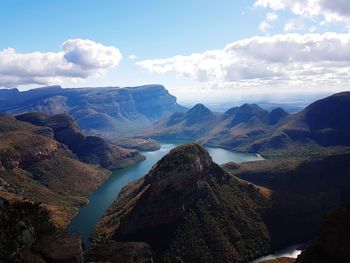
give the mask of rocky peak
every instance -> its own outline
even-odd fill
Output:
[[[188,185],[191,185],[204,175],[211,167],[213,163],[209,154],[203,147],[196,143],[190,143],[177,147],[159,161],[145,177],[145,182],[150,185],[153,192],[160,192],[165,191],[168,189],[174,189],[179,191]]]
[[[185,114],[186,122],[189,126],[190,125],[204,121],[212,118],[214,115],[211,111],[202,104],[197,104],[192,108]]]
[[[212,115],[212,113],[208,108],[203,105],[204,104],[198,103],[200,104],[197,104],[192,108],[189,110],[187,114],[190,115],[197,115],[195,116],[202,115]]]

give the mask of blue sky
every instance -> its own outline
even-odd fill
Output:
[[[345,47],[350,43],[349,29],[350,2],[343,0],[328,1],[324,0],[266,0],[242,1],[223,0],[219,1],[199,0],[155,1],[69,0],[1,0],[0,8],[0,86],[25,89],[57,83],[66,87],[91,86],[128,86],[152,83],[162,83],[183,100],[223,100],[230,96],[241,97],[259,94],[298,92],[318,92],[324,91],[329,92],[348,89],[349,50]]]

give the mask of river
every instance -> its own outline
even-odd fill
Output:
[[[172,149],[181,143],[169,143],[163,142],[159,150],[151,152],[142,152],[142,154],[146,156],[147,159],[133,166],[123,169],[114,171],[104,184],[93,193],[89,198],[89,203],[79,209],[79,213],[73,218],[67,229],[70,232],[80,232],[83,236],[84,242],[87,246],[90,244],[89,237],[95,225],[118,195],[122,187],[131,182],[145,175],[150,170],[153,165]],[[231,161],[240,163],[243,162],[261,160],[261,157],[255,154],[234,152],[219,148],[206,147],[214,162],[221,164]]]

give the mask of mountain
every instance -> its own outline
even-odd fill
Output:
[[[298,113],[289,116],[289,118],[280,126],[275,129],[272,134],[254,142],[251,146],[252,151],[263,151],[267,149],[277,149],[290,148],[290,145],[297,144],[303,147],[310,144],[315,144],[322,147],[339,146],[350,146],[350,134],[349,130],[350,126],[350,92],[342,92],[317,101],[313,103]],[[318,147],[318,151],[323,149]]]
[[[205,134],[207,130],[214,127],[219,121],[219,116],[213,113],[207,108],[202,104],[198,104],[186,112],[177,112],[161,120],[157,123],[151,128],[140,132],[138,135],[141,137],[146,138],[151,137],[157,139],[170,139],[191,140],[195,140],[199,138]]]
[[[292,116],[292,118],[278,130],[284,132],[293,139],[297,140],[301,140],[305,138],[309,138],[317,142],[318,144],[326,146],[333,145],[350,145],[350,92],[342,92],[313,103],[300,112]]]
[[[322,217],[335,207],[350,201],[350,172],[349,168],[350,154],[346,153],[304,158],[291,158],[283,160],[268,160],[240,164],[228,163],[221,167],[213,163],[206,150],[195,143],[176,147],[155,165],[147,175],[123,188],[117,200],[112,204],[96,227],[93,236],[95,244],[102,245],[109,240],[124,241],[141,241],[149,243],[155,255],[155,262],[200,262],[247,262],[267,253],[293,244],[305,242],[313,238],[317,233],[322,221]]]
[[[306,156],[326,152],[333,148],[342,148],[350,146],[350,92],[342,92],[317,101],[308,106],[303,110],[294,114],[289,114],[281,108],[277,108],[269,112],[255,104],[245,104],[239,107],[234,107],[223,113],[214,113],[208,115],[208,111],[203,110],[203,117],[191,118],[191,121],[187,121],[190,111],[183,113],[176,113],[160,121],[150,128],[138,133],[138,137],[161,139],[174,139],[195,140],[204,145],[226,148],[232,150],[258,152],[269,158],[282,158],[288,156]]]
[[[246,262],[269,251],[269,236],[268,231],[259,213],[266,205],[268,201],[259,189],[232,176],[219,166],[213,162],[207,151],[196,143],[179,146],[172,150],[156,164],[146,176],[124,187],[117,200],[113,203],[97,226],[94,235],[95,244],[100,242],[102,247],[105,241],[109,239],[120,241],[143,241],[151,245],[153,251],[160,262]]]
[[[350,168],[348,164],[350,163],[350,150],[346,153],[331,154],[324,156],[302,158],[290,158],[282,160],[267,160],[233,165],[233,164],[223,166],[233,175],[243,180],[248,181],[257,186],[270,190],[271,194],[270,198],[272,206],[266,210],[263,216],[265,222],[269,229],[272,242],[272,247],[279,249],[294,244],[303,243],[311,239],[317,235],[323,216],[336,207],[350,201]]]
[[[233,108],[224,113],[224,117],[223,120],[198,141],[208,145],[225,145],[225,148],[236,148],[267,133],[271,127],[269,123],[269,112],[254,104],[245,104],[240,107]]]
[[[83,130],[98,133],[117,133],[126,135],[130,135],[130,132],[149,126],[156,121],[163,117],[171,114],[177,111],[183,111],[185,108],[176,103],[176,98],[170,94],[162,85],[147,85],[145,86],[121,88],[117,87],[85,88],[80,88],[64,89],[59,86],[54,86],[34,89],[28,91],[20,92],[16,89],[4,90],[0,90],[0,112],[4,112],[15,115],[31,112],[44,112],[50,115],[65,113],[71,115],[78,123]]]
[[[76,207],[87,202],[86,197],[98,187],[107,179],[109,172],[94,165],[90,165],[82,162],[77,159],[67,146],[61,143],[54,138],[54,133],[52,128],[33,125],[29,123],[20,121],[11,116],[5,115],[0,115],[0,200],[15,201],[28,200],[36,203],[40,203],[52,213],[51,218],[56,227],[63,228],[67,226],[71,218],[77,211]]]
[[[52,129],[54,133],[54,138],[61,143],[65,144],[70,150],[78,156],[81,161],[92,164],[99,165],[108,169],[117,169],[126,167],[146,158],[134,150],[130,150],[108,143],[100,137],[94,136],[84,136],[77,123],[69,116],[65,114],[59,114],[50,116],[44,113],[37,112],[35,113],[28,113],[16,116],[17,120],[28,122],[35,125],[48,127]]]
[[[196,104],[193,108],[186,112],[172,114],[172,115],[161,120],[152,127],[143,131],[138,133],[139,137],[147,138],[164,139],[196,140],[203,144],[235,149],[248,144],[271,133],[274,128],[279,125],[287,118],[288,114],[282,108],[277,108],[269,112],[254,104],[245,104],[240,107],[235,107],[230,109],[224,113],[214,113],[201,104]]]

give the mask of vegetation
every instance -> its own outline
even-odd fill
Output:
[[[50,222],[50,212],[40,205],[36,203],[28,202],[13,202],[15,203],[4,202],[0,207],[0,260],[7,262],[23,262],[22,253],[25,249],[30,249],[33,244],[40,238],[45,235],[52,233],[56,230],[54,225]]]

